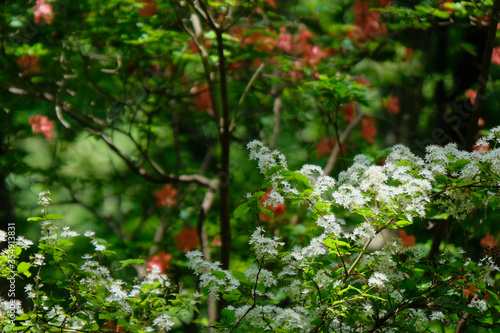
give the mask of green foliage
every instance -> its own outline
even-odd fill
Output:
[[[39,297],[46,296],[64,308],[65,319],[86,300],[95,307],[79,315],[89,331],[114,330],[116,325],[132,330],[151,324],[161,307],[175,322],[172,331],[198,331],[209,325],[228,328],[243,316],[236,309],[224,308],[216,325],[214,296],[239,306],[275,306],[288,310],[303,302],[308,312],[321,302],[330,320],[330,330],[343,330],[342,325],[362,322],[372,327],[383,322],[396,325],[406,316],[414,315],[402,329],[416,330],[420,322],[413,311],[424,297],[463,301],[457,309],[474,317],[478,326],[497,320],[497,298],[491,296],[491,318],[466,305],[460,290],[467,283],[457,278],[464,273],[446,263],[440,272],[410,254],[393,255],[397,271],[413,278],[410,282],[392,283],[407,303],[388,320],[379,312],[360,310],[363,302],[379,310],[396,299],[355,279],[370,279],[381,259],[377,257],[354,265],[354,270],[346,275],[347,257],[369,257],[373,252],[354,240],[339,236],[369,222],[377,234],[388,231],[393,236],[403,227],[429,258],[445,250],[466,251],[475,263],[499,240],[498,179],[495,164],[457,154],[462,149],[472,151],[475,139],[500,123],[498,89],[500,70],[496,46],[493,1],[355,1],[267,0],[243,1],[85,0],[81,1],[41,0],[28,2],[6,0],[0,4],[0,108],[0,231],[16,221],[15,237],[39,238],[41,224],[50,222],[66,236],[40,242],[35,252],[46,257],[42,270],[22,247],[2,244],[14,252],[19,286],[38,277],[37,268],[51,290],[34,285]],[[134,277],[140,281],[155,264],[173,285],[157,297],[143,296],[159,289],[145,282],[138,300],[129,300],[139,316],[153,310],[133,325],[117,304],[106,300],[110,292],[103,286],[96,292],[77,284],[77,278],[91,278],[82,272],[82,253],[94,253],[113,278],[131,284]],[[301,265],[297,279],[286,276],[270,287],[261,276],[244,274],[246,268],[278,270],[289,265],[294,246],[306,247],[322,233],[316,222],[330,214],[346,224],[318,243],[327,245],[325,256]],[[249,161],[244,146],[256,139],[288,156],[288,166],[276,155],[263,180]],[[274,242],[286,244],[273,259],[254,259],[248,254],[255,227],[264,228]],[[208,266],[206,287],[202,289],[186,263],[184,251],[200,249]],[[408,179],[381,172],[393,145],[401,143],[416,153],[396,163]],[[431,176],[422,173],[420,157],[437,145],[449,149],[434,171],[432,185],[421,186]],[[17,323],[33,320],[52,326],[42,301],[24,301]],[[375,175],[360,187],[346,185],[364,177],[364,168],[345,174],[350,165],[360,165],[357,156],[362,153]],[[56,206],[44,204],[41,218],[32,198],[49,186]],[[311,293],[299,300],[277,286],[295,281]],[[326,172],[344,182],[318,194],[317,180]],[[262,327],[287,332],[277,312],[270,312]],[[406,189],[393,196],[379,190],[374,181],[383,174],[389,178],[386,184],[390,190]],[[2,256],[2,278],[8,278],[16,269]],[[461,317],[450,310],[441,325],[454,326]],[[497,287],[474,285],[482,296],[497,292]],[[326,274],[340,285],[314,286]],[[89,244],[71,233],[95,232]],[[309,175],[298,169],[304,164],[319,165]],[[319,315],[310,322],[326,330],[324,319]],[[425,265],[407,268],[407,259]],[[250,329],[254,323],[241,323],[238,330]],[[8,323],[4,331],[23,330]],[[357,197],[361,202],[350,206],[347,199]],[[195,290],[203,297],[191,304]],[[396,145],[393,150],[406,154],[406,150]],[[496,147],[475,146],[480,150],[492,150]],[[477,116],[484,127],[476,129]]]

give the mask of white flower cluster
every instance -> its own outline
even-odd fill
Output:
[[[132,307],[131,299],[137,297],[141,294],[158,294],[162,293],[162,288],[170,286],[168,279],[163,273],[162,275],[157,267],[153,267],[153,270],[146,275],[140,285],[135,285],[130,288],[121,280],[112,278],[109,269],[103,266],[96,260],[92,260],[92,255],[87,254],[82,257],[85,261],[79,270],[85,272],[87,276],[79,281],[81,285],[86,287],[88,291],[83,293],[95,293],[99,288],[103,287],[108,291],[108,295],[105,300],[111,303],[116,302],[120,307],[120,311],[131,313]]]
[[[384,273],[380,272],[374,272],[372,276],[368,279],[368,285],[377,287],[381,287],[381,288],[385,286],[385,282],[389,281],[388,280],[387,276]]]
[[[159,327],[160,329],[164,329],[168,331],[171,329],[174,324],[175,323],[171,320],[171,316],[170,316],[166,314],[162,314],[153,320],[153,325]]]
[[[265,174],[272,168],[276,166],[280,165],[287,169],[287,165],[285,156],[276,150],[272,150],[265,146],[258,140],[255,140],[248,143],[247,148],[250,152],[249,156],[250,160],[257,160],[260,171]]]
[[[255,268],[248,268],[244,273],[247,278],[251,281],[256,281],[254,282],[262,283],[264,286],[269,287],[273,286],[277,284],[277,281],[272,272],[266,269],[261,269],[259,270]]]
[[[309,331],[312,327],[310,323],[313,319],[315,317],[302,307],[297,306],[292,308],[283,308],[272,305],[258,306],[249,311],[251,305],[244,305],[237,308],[230,306],[227,309],[235,311],[235,323],[246,313],[245,321],[257,329],[276,331],[294,331],[305,332]]]
[[[50,204],[50,202],[51,198],[49,197],[50,193],[49,189],[39,193],[39,199],[38,204],[43,206],[45,207],[41,210],[42,214],[45,214],[47,212],[47,208]]]
[[[278,253],[278,246],[283,246],[284,244],[283,242],[279,242],[279,237],[270,238],[266,237],[264,229],[261,227],[257,227],[255,232],[251,235],[249,243],[251,245],[253,245],[252,248],[256,257],[260,261],[265,260],[274,259]]]
[[[327,234],[334,235],[338,236],[343,234],[343,230],[342,225],[345,225],[345,221],[341,219],[337,219],[335,216],[330,214],[319,218],[316,222],[318,226],[324,228],[324,232]]]
[[[70,238],[74,237],[79,236],[79,233],[76,232],[71,230],[69,226],[65,226],[63,229],[63,233],[62,231],[60,235],[62,238]]]
[[[203,259],[203,255],[200,251],[196,250],[186,253],[186,257],[188,258],[188,267],[193,270],[196,275],[200,275],[200,288],[208,288],[209,292],[218,299],[220,292],[229,292],[239,287],[239,281],[236,279],[226,270],[221,269],[220,262],[211,263]]]
[[[480,312],[484,312],[488,310],[488,308],[487,304],[484,300],[475,298],[468,304],[469,307],[478,309]]]

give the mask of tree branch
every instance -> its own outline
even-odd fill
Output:
[[[330,155],[326,166],[323,171],[324,175],[330,174],[336,162],[338,156],[340,152],[340,147],[346,140],[348,136],[355,127],[360,123],[361,119],[365,116],[357,106],[358,115],[347,127],[341,135],[339,140],[333,149]]]

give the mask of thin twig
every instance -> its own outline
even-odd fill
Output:
[[[229,129],[229,133],[233,131],[236,125],[236,118],[237,114],[245,99],[247,95],[254,83],[258,76],[262,71],[264,69],[265,65],[263,62],[257,69],[251,78],[246,87],[234,111]]]
[[[366,115],[359,110],[358,111],[358,115],[347,127],[341,135],[339,140],[333,149],[330,155],[327,163],[323,171],[323,174],[326,175],[330,174],[336,162],[337,158],[339,154],[341,145],[345,142],[348,136],[355,127],[359,124],[361,119]]]
[[[282,107],[282,102],[280,97],[277,97],[274,101],[273,107],[274,119],[274,123],[273,132],[270,140],[269,147],[269,148],[273,149],[275,145],[279,134],[280,126],[280,115]]]

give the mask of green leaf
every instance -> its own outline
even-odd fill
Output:
[[[121,266],[124,267],[128,266],[132,264],[142,264],[146,261],[142,259],[129,259],[127,260],[122,260],[119,262],[123,265]]]
[[[114,319],[121,317],[128,317],[129,315],[129,313],[125,312],[115,312],[109,313],[111,312],[107,312],[105,313],[99,313],[99,319],[107,320]]]
[[[217,277],[217,278],[222,280],[226,278],[226,273],[222,271],[213,271],[212,274],[213,276]]]
[[[54,219],[62,219],[63,217],[62,215],[54,214],[50,214],[46,215],[45,219],[49,219],[47,220]]]
[[[60,241],[59,239],[59,246],[63,247],[68,246],[70,246],[75,245],[70,241],[65,239],[61,239]]]
[[[221,314],[221,324],[225,325],[229,325],[234,322],[235,318],[235,311],[233,310],[226,309],[222,309]]]
[[[235,218],[240,219],[247,215],[250,210],[250,208],[247,203],[243,203],[236,208],[233,213]]]
[[[396,222],[396,225],[401,228],[405,228],[404,227],[414,224],[410,221],[406,220],[400,220]]]
[[[427,219],[442,220],[444,220],[448,218],[449,217],[449,213],[445,212],[442,212],[444,213],[434,215],[429,217],[427,217]]]
[[[241,297],[241,293],[238,289],[234,289],[228,294],[223,295],[223,298],[228,301],[236,301]]]
[[[272,219],[274,219],[275,216],[273,212],[272,211],[261,207],[259,210],[261,210],[259,211],[267,215]]]
[[[27,221],[32,222],[44,221],[45,219],[41,217],[31,217],[27,219]]]
[[[17,270],[19,274],[23,274],[27,276],[27,277],[31,276],[31,273],[27,270],[30,268],[31,264],[27,262],[22,262],[18,264]]]
[[[246,276],[243,272],[234,270],[235,271],[231,271],[231,275],[239,281],[243,283],[248,283],[250,282]]]

